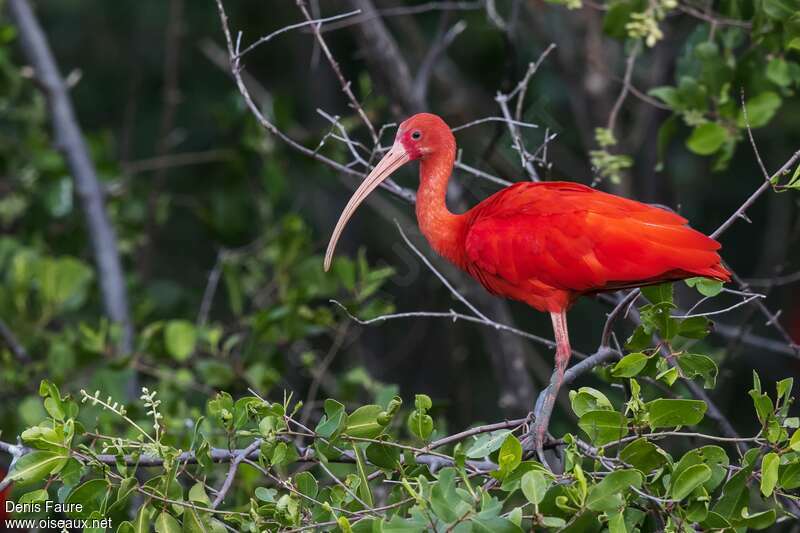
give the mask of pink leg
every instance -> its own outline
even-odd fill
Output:
[[[534,424],[531,431],[536,452],[542,462],[547,465],[544,455],[543,447],[549,424],[550,417],[571,355],[571,351],[568,334],[566,316],[566,311],[552,312],[551,316],[556,343],[556,351],[554,368],[548,388],[541,394],[534,411]]]

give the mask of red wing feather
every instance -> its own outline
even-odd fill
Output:
[[[716,241],[688,227],[684,218],[669,211],[605,193],[575,183],[549,182],[545,183],[521,183],[503,190],[472,209],[465,244],[468,271],[490,290],[505,296],[525,301],[539,309],[552,310],[568,305],[577,294],[632,287],[695,276],[703,276],[728,281],[729,273],[721,265]]]

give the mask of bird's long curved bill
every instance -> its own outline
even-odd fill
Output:
[[[394,145],[391,149],[374,168],[354,193],[343,210],[335,227],[328,245],[324,261],[324,270],[329,271],[336,245],[345,226],[360,204],[365,200],[368,195],[401,166],[411,160],[404,148],[399,143]]]

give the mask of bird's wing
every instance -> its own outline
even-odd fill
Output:
[[[694,276],[704,276],[727,280],[730,274],[720,265],[717,242],[686,225],[686,219],[666,210],[602,192],[579,184],[564,182],[522,183],[503,190],[479,204],[470,212],[471,218],[465,240],[465,248],[469,271],[492,291],[508,294],[508,286],[522,289],[531,283],[543,284],[558,290],[580,293],[608,290]]]

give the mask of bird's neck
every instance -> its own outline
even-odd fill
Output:
[[[417,194],[416,213],[420,230],[435,251],[458,266],[463,268],[464,260],[463,242],[466,225],[464,215],[454,214],[448,208],[446,203],[447,187],[453,168],[455,156],[455,145],[441,149],[420,161],[420,183]]]

